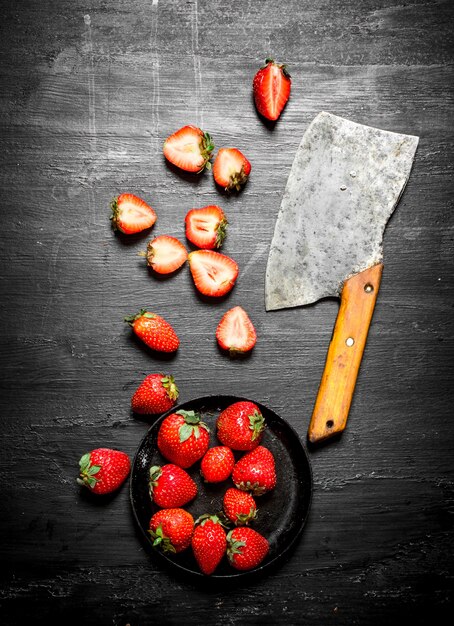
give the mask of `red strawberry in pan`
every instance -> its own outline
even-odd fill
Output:
[[[216,205],[209,205],[198,209],[196,208],[190,210],[187,214],[185,219],[186,231],[186,237],[191,243],[199,248],[206,249],[216,249],[221,247],[226,235],[228,222],[222,209]]]
[[[231,474],[235,463],[235,459],[232,450],[226,446],[216,446],[207,451],[201,461],[201,474],[205,481],[211,483],[217,483],[227,480]]]
[[[216,184],[226,191],[230,191],[234,189],[239,191],[247,181],[251,171],[251,164],[239,149],[235,148],[221,148],[218,152],[213,165],[213,174]]]
[[[274,121],[278,119],[289,98],[291,89],[291,78],[286,68],[286,65],[275,63],[273,59],[266,59],[265,66],[258,70],[253,80],[253,90],[255,103],[258,111],[262,116],[269,120]]]
[[[269,552],[269,543],[261,534],[251,528],[243,527],[239,527],[230,531],[227,536],[227,554],[230,564],[236,569],[242,571],[250,570],[256,567],[262,562]]]
[[[178,508],[183,506],[193,499],[197,494],[197,485],[185,470],[173,464],[168,464],[163,466],[152,466],[149,471],[149,491],[151,499],[161,508]]]
[[[207,575],[213,574],[226,552],[226,534],[222,525],[219,519],[216,515],[203,515],[197,519],[192,539],[192,546],[195,558],[202,572]]]
[[[200,415],[193,411],[188,411],[180,410],[166,417],[163,421],[159,429],[157,442],[158,448],[162,455],[171,462],[183,468],[187,468],[203,457],[209,446],[209,430],[205,423],[200,420]]]
[[[153,541],[153,547],[163,552],[179,553],[186,549],[191,545],[191,541],[194,524],[193,516],[188,512],[181,508],[172,508],[160,510],[154,514],[150,521],[149,534]]]
[[[262,446],[258,447],[244,455],[235,465],[232,475],[232,480],[237,488],[245,491],[249,491],[256,496],[262,495],[271,490],[276,486],[276,481],[275,462],[272,453],[266,448]]]
[[[111,219],[114,230],[118,230],[125,234],[134,234],[149,228],[156,222],[157,217],[155,211],[142,199],[132,194],[124,193],[113,199],[111,203],[112,214]]]
[[[199,128],[191,125],[186,125],[168,137],[164,143],[163,150],[165,158],[174,165],[187,172],[198,173],[211,166],[209,162],[214,146],[210,135]]]
[[[250,493],[234,488],[229,488],[224,495],[223,506],[226,517],[237,526],[246,525],[257,517],[257,507],[254,499]]]
[[[234,450],[247,451],[252,450],[258,446],[262,438],[265,427],[265,422],[264,418],[256,404],[249,401],[240,401],[232,404],[222,411],[217,420],[217,435],[222,444],[229,447]]]

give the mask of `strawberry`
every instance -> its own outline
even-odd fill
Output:
[[[129,323],[135,333],[147,346],[156,351],[168,353],[176,351],[179,346],[179,339],[171,325],[165,319],[154,313],[149,312],[142,308],[138,314],[125,317],[125,321]]]
[[[224,495],[223,506],[226,517],[237,526],[246,525],[252,520],[256,519],[257,514],[257,510],[255,501],[251,494],[234,488],[229,488]]]
[[[253,91],[255,103],[258,111],[262,116],[269,120],[274,121],[278,119],[289,98],[291,89],[291,78],[286,68],[286,65],[275,63],[273,59],[266,59],[264,66],[258,70],[253,80]]]
[[[144,379],[135,392],[131,400],[131,407],[133,411],[139,414],[158,414],[163,413],[171,409],[176,403],[179,393],[178,389],[172,376],[165,376],[162,374],[150,374]]]
[[[235,148],[220,148],[213,165],[213,174],[215,182],[226,191],[230,191],[233,189],[240,190],[243,185],[247,182],[251,169],[251,164],[241,152],[241,151]]]
[[[243,527],[239,527],[230,531],[227,536],[228,547],[227,548],[227,554],[229,562],[235,569],[243,571],[252,569],[258,566],[268,554],[269,550],[269,543],[261,534],[251,528]]]
[[[228,256],[209,250],[198,250],[190,253],[188,257],[190,270],[196,287],[199,292],[206,296],[219,297],[228,293],[233,287],[236,281],[239,271],[237,263]]]
[[[256,404],[249,401],[239,401],[229,406],[222,411],[217,420],[217,435],[222,444],[235,450],[246,451],[252,450],[258,446],[262,438],[265,427],[265,422],[264,418]]]
[[[219,345],[222,349],[227,350],[232,356],[239,354],[248,352],[255,346],[257,338],[255,329],[249,317],[244,309],[240,306],[236,306],[225,313],[219,323],[216,332],[216,338]]]
[[[211,483],[221,482],[227,480],[231,474],[235,463],[235,459],[232,451],[229,447],[223,446],[216,446],[207,451],[201,461],[201,474],[205,481]]]
[[[226,534],[219,518],[215,515],[203,515],[196,520],[195,527],[192,538],[192,546],[195,558],[202,572],[207,575],[212,574],[220,563],[226,551]]]
[[[225,238],[228,222],[222,209],[216,205],[210,205],[197,209],[195,208],[190,210],[185,217],[186,236],[189,241],[196,246],[203,249],[213,249],[221,247]]]
[[[165,235],[161,235],[148,242],[146,256],[148,266],[156,272],[160,274],[169,274],[177,270],[184,264],[187,259],[188,254],[185,247],[179,240],[174,237]]]
[[[209,430],[206,424],[200,421],[200,415],[192,411],[180,410],[166,417],[163,421],[159,429],[157,443],[159,449],[162,455],[171,462],[183,468],[187,468],[203,457],[209,446]]]
[[[183,170],[194,173],[199,173],[205,168],[210,169],[211,165],[210,160],[214,145],[209,134],[203,131],[199,128],[191,125],[186,125],[168,137],[164,143],[163,150],[165,158],[173,164]]]
[[[235,465],[232,475],[232,480],[237,488],[245,491],[249,491],[256,496],[262,495],[275,487],[276,483],[275,463],[272,453],[266,448],[262,446],[258,447],[244,455]]]
[[[78,484],[86,487],[95,494],[103,495],[115,491],[125,480],[129,473],[131,465],[128,455],[121,451],[104,448],[99,448],[87,453],[82,456],[79,462],[80,470],[80,478],[77,479]]]
[[[155,211],[146,203],[140,198],[132,194],[122,194],[112,200],[110,206],[112,210],[112,214],[111,218],[114,230],[118,230],[125,234],[134,234],[149,228],[153,226],[157,218]]]
[[[161,508],[175,508],[182,507],[194,498],[197,494],[197,485],[185,470],[173,464],[168,464],[163,466],[152,466],[149,471],[149,493],[152,500]]]
[[[153,547],[164,552],[180,553],[191,545],[191,541],[194,523],[192,515],[188,512],[181,508],[173,508],[161,510],[154,514],[150,521],[149,533],[153,541]]]

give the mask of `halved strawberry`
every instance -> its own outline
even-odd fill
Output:
[[[249,317],[244,309],[240,306],[236,306],[225,313],[218,325],[216,332],[216,338],[220,347],[225,350],[229,350],[231,354],[248,352],[254,347],[257,338],[255,329]]]
[[[210,135],[199,128],[191,125],[186,125],[168,137],[165,141],[163,147],[164,155],[166,159],[179,168],[189,172],[197,173],[201,172],[204,168],[210,169],[211,165],[209,161],[214,147],[212,140]]]
[[[286,104],[289,98],[291,89],[291,78],[286,68],[286,65],[275,63],[273,59],[266,59],[265,66],[259,69],[253,80],[253,90],[255,103],[259,113],[267,119],[273,121],[277,120]]]
[[[213,173],[215,181],[218,185],[228,191],[234,189],[239,191],[246,182],[249,176],[251,169],[251,164],[241,152],[235,148],[220,148],[213,165]]]
[[[154,210],[138,196],[124,193],[113,199],[110,205],[112,212],[111,220],[114,230],[119,230],[125,234],[134,234],[151,227],[156,222],[157,216]]]
[[[207,296],[219,297],[224,295],[232,289],[236,281],[239,271],[238,266],[234,260],[227,256],[210,250],[198,250],[188,254],[188,260],[190,269],[195,285],[199,292]]]
[[[196,246],[203,249],[209,249],[220,248],[225,238],[228,222],[222,209],[216,205],[210,205],[198,209],[194,208],[187,213],[185,220],[187,239]]]
[[[173,272],[182,266],[187,259],[188,255],[187,251],[183,244],[175,237],[164,235],[160,235],[148,243],[146,256],[148,265],[156,272],[160,274],[168,274]]]

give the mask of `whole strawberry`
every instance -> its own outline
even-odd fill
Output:
[[[251,528],[243,527],[239,527],[230,531],[227,536],[228,547],[227,548],[227,554],[229,562],[235,569],[243,571],[252,569],[256,567],[262,562],[269,552],[269,543],[261,534]]]
[[[103,495],[115,491],[125,480],[129,473],[131,465],[128,455],[121,451],[104,448],[99,448],[87,453],[82,456],[79,462],[80,470],[80,476],[77,480],[78,484],[86,487],[95,494]]]
[[[166,376],[162,374],[150,374],[144,379],[135,392],[131,400],[131,407],[133,411],[139,414],[151,414],[153,415],[163,413],[169,410],[175,405],[178,398],[179,392],[174,379],[172,376]]]
[[[221,561],[226,551],[227,542],[226,541],[226,534],[222,526],[219,518],[215,515],[203,515],[197,519],[191,542],[195,558],[201,570],[204,574],[209,575],[213,573]]]
[[[167,353],[171,353],[177,350],[179,346],[179,339],[171,325],[163,318],[154,313],[141,309],[138,314],[125,317],[125,321],[129,323],[134,333],[149,347],[154,350]]]
[[[173,508],[161,510],[154,514],[150,521],[149,534],[153,541],[153,547],[164,552],[180,553],[191,545],[191,541],[194,524],[193,516],[188,512],[181,508]]]
[[[182,507],[194,498],[197,494],[197,485],[185,470],[173,464],[168,464],[163,466],[152,466],[149,471],[149,493],[152,500],[160,507],[165,509]]]
[[[262,438],[265,427],[265,421],[257,405],[249,401],[239,401],[226,408],[219,416],[217,422],[217,435],[221,443],[235,450],[246,451],[252,450],[258,446]]]
[[[237,488],[246,491],[251,491],[253,495],[258,496],[263,494],[273,489],[276,485],[276,481],[275,462],[272,454],[266,447],[260,446],[246,454],[236,463],[232,475],[232,480]]]
[[[200,415],[192,411],[180,410],[166,417],[162,423],[159,430],[157,442],[158,448],[163,456],[171,462],[183,468],[188,468],[204,456],[209,446],[209,430],[207,425],[200,420]]]
[[[232,450],[226,446],[216,446],[208,450],[202,459],[201,464],[201,474],[205,481],[211,483],[221,482],[227,480],[231,474],[235,463],[235,459]]]
[[[224,495],[223,506],[226,517],[236,525],[239,526],[246,525],[257,517],[257,509],[255,501],[251,494],[235,488],[229,488]]]

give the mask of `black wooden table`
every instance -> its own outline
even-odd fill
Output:
[[[452,21],[454,5],[450,1],[336,0],[245,1],[165,0],[26,0],[1,3],[1,145],[2,209],[1,283],[2,287],[1,382],[1,624],[203,624],[401,624],[444,624],[452,613],[453,551],[453,202]],[[182,401],[212,393],[237,394],[261,401],[290,422],[304,441],[338,305],[326,300],[311,307],[264,313],[264,269],[278,209],[295,150],[309,122],[321,109],[388,130],[420,135],[420,144],[409,184],[386,232],[384,276],[346,432],[340,440],[310,453],[314,476],[314,498],[308,525],[290,560],[269,576],[241,587],[205,589],[160,569],[138,538],[130,509],[127,484],[107,502],[97,502],[81,493],[75,481],[80,455],[97,446],[118,447],[133,455],[151,421],[132,416],[129,397],[146,374],[163,370],[176,376]],[[159,218],[152,234],[171,234],[184,240],[183,218],[188,209],[218,202],[231,223],[224,249],[240,266],[239,282],[224,302],[206,303],[196,294],[187,267],[168,280],[154,280],[138,255],[150,236],[122,238],[112,232],[109,221],[111,197],[125,191],[139,194],[155,208]],[[221,196],[208,172],[194,180],[167,167],[162,155],[163,138],[187,122],[211,132],[218,147],[232,145],[242,149],[253,165],[251,178],[241,195]],[[271,129],[257,117],[251,96],[251,79],[267,55],[288,63],[293,80],[292,97],[280,121]],[[183,341],[175,358],[161,359],[137,345],[122,318],[148,306],[171,321]],[[213,333],[224,310],[238,304],[248,310],[260,337],[250,359],[231,360],[218,351]]]

